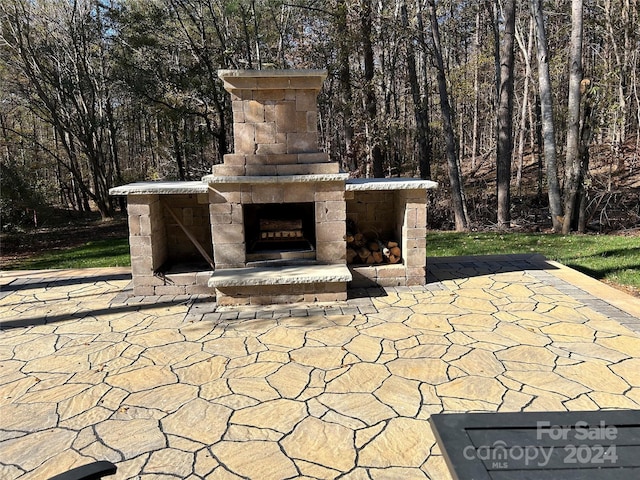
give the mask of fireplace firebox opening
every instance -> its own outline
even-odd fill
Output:
[[[315,208],[314,203],[282,203],[278,204],[243,204],[243,209],[246,251],[247,255],[264,256],[275,259],[281,258],[281,254],[288,254],[298,258],[315,258]]]

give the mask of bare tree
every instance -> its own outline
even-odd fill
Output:
[[[497,190],[497,222],[499,228],[510,228],[510,191],[511,167],[513,148],[513,106],[514,84],[513,74],[514,70],[514,48],[516,4],[515,0],[506,0],[504,6],[504,31],[500,49],[500,67],[497,124]]]
[[[571,26],[569,86],[567,114],[566,167],[565,184],[564,215],[562,233],[567,234],[577,226],[577,216],[579,212],[580,196],[584,174],[580,157],[580,116],[582,69],[583,17],[583,0],[571,0]]]
[[[464,195],[457,148],[457,144],[452,119],[452,113],[450,105],[440,39],[435,0],[429,0],[428,4],[431,23],[431,30],[433,45],[433,51],[436,68],[441,110],[446,148],[446,154],[456,229],[458,231],[465,231],[470,227],[464,203]]]
[[[559,232],[562,228],[562,205],[557,165],[555,131],[553,117],[553,102],[551,80],[549,69],[549,59],[548,46],[541,0],[530,0],[530,7],[535,29],[537,54],[539,91],[542,123],[542,131],[544,155],[546,166],[546,172],[550,214],[554,231]]]
[[[413,103],[413,109],[416,126],[417,154],[418,155],[420,176],[424,179],[430,178],[431,174],[430,169],[430,157],[429,120],[428,99],[427,95],[421,95],[416,65],[416,53],[413,46],[414,40],[413,35],[409,35],[407,43],[407,61],[408,77]],[[403,1],[401,8],[402,24],[405,30],[409,31],[409,23],[406,3]]]
[[[377,103],[374,85],[374,76],[375,72],[373,43],[372,39],[373,29],[373,15],[370,0],[361,0],[361,11],[360,15],[361,27],[361,39],[363,51],[364,63],[364,96],[365,108],[368,119],[367,130],[368,128],[368,139],[372,168],[374,177],[384,177],[383,160],[383,153],[380,145],[379,134],[377,126],[378,121],[377,114]]]
[[[95,203],[103,218],[112,217],[113,209],[108,192],[114,181],[114,172],[119,173],[119,166],[114,166],[117,156],[111,94],[105,59],[104,30],[100,15],[101,6],[88,0],[75,0],[71,2],[53,1],[40,4],[21,0],[8,0],[0,6],[2,28],[2,42],[8,54],[5,58],[15,70],[15,88],[30,101],[28,106],[42,119],[53,127],[68,158],[56,157],[83,193]]]

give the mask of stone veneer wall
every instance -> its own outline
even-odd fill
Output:
[[[336,181],[332,182],[308,182],[288,183],[285,188],[281,183],[229,183],[212,185],[209,192],[211,230],[217,269],[245,267],[247,263],[242,204],[282,204],[285,209],[287,203],[315,202],[316,261],[320,263],[333,264],[346,263],[346,253],[344,237],[346,232],[346,207],[344,199],[344,183]]]

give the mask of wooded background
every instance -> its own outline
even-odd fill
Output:
[[[217,69],[325,68],[329,74],[319,98],[319,129],[324,150],[353,176],[416,176],[438,180],[442,188],[431,198],[436,226],[461,230],[491,225],[506,229],[512,226],[514,196],[519,199],[532,192],[543,214],[535,219],[542,227],[564,232],[587,229],[593,204],[617,198],[615,178],[639,170],[640,120],[640,8],[637,0],[322,0],[3,0],[0,4],[0,93],[1,201],[3,229],[32,221],[31,214],[44,204],[82,211],[97,209],[105,219],[124,207],[123,200],[107,196],[110,187],[134,181],[161,179],[197,180],[233,150],[230,100],[217,76]],[[598,146],[597,165],[609,169],[607,186],[589,180],[594,147]],[[465,190],[486,169],[494,179],[479,189]]]

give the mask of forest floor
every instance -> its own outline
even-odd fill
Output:
[[[624,234],[640,229],[640,145],[636,146],[635,140],[628,142],[615,153],[607,145],[595,145],[591,147],[589,175],[586,182],[588,193],[588,233]],[[525,151],[520,189],[516,183],[516,164],[512,168],[511,202],[512,231],[533,232],[549,232],[551,228],[544,166],[538,163],[538,156]],[[464,181],[467,207],[473,231],[496,230],[496,177],[494,155],[477,156],[474,166],[470,157],[463,159],[461,166]],[[431,193],[432,199],[428,216],[429,228],[437,230],[454,230],[454,225],[450,205],[449,183],[445,163],[432,165],[433,179],[439,182],[439,188]],[[558,153],[559,171],[564,171],[564,156]],[[542,190],[538,189],[541,182]]]

